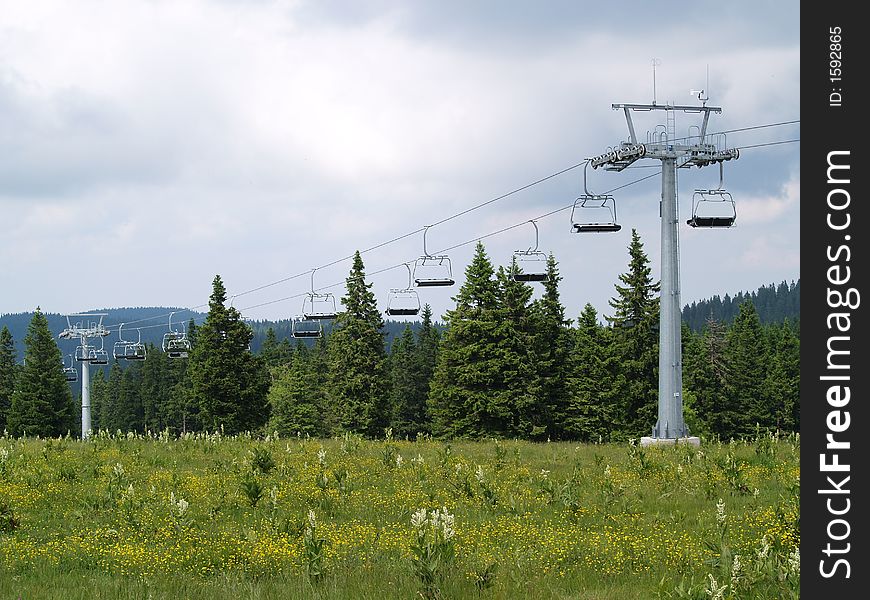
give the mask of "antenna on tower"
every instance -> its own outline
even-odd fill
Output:
[[[656,67],[661,65],[662,61],[657,58],[653,58],[651,62],[652,66],[653,84],[653,100],[652,104],[656,106]]]
[[[703,106],[706,106],[706,103],[709,99],[709,65],[707,65],[706,74],[706,84],[705,89],[697,90],[691,89],[689,94],[701,101]]]

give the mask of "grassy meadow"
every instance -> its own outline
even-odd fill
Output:
[[[0,438],[0,598],[258,599],[263,598],[397,599],[482,598],[624,600],[638,598],[710,599],[797,598],[799,578],[799,437],[760,436],[744,442],[653,448],[627,444],[591,445],[510,441],[461,442],[384,440],[224,437],[219,435],[147,436],[100,434],[88,441]]]

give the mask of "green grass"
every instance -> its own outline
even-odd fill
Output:
[[[712,573],[720,586],[729,583],[735,553],[743,569],[722,598],[748,598],[745,589],[752,582],[752,598],[792,597],[798,572],[788,559],[799,543],[797,489],[799,478],[799,441],[762,437],[745,443],[639,449],[635,446],[505,441],[457,442],[341,439],[323,440],[190,436],[186,439],[98,436],[90,441],[0,438],[0,598],[119,598],[264,599],[271,598],[400,599],[420,597],[624,600],[635,598],[710,598],[704,590]],[[455,519],[454,558],[435,565],[436,585],[425,588],[413,566],[411,515],[423,507],[430,511],[444,506]],[[323,540],[322,577],[309,576],[311,559],[304,542],[309,510],[314,512],[317,536]],[[717,521],[716,503],[723,500],[726,519]]]

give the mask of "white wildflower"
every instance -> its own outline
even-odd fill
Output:
[[[9,457],[9,453],[7,449],[5,448],[0,448],[0,462],[5,462],[7,461]]]
[[[732,590],[735,589],[738,584],[741,577],[742,564],[740,561],[740,556],[736,553],[733,558],[732,566],[731,571],[731,586]]]
[[[708,575],[710,580],[709,587],[705,588],[705,592],[710,596],[711,600],[720,600],[724,597],[724,593],[727,588],[727,585],[722,585],[720,588],[715,578],[712,573]]]
[[[542,469],[540,473],[540,474],[543,479],[547,479],[551,471],[549,470]]]
[[[425,508],[421,508],[411,515],[411,524],[414,528],[419,530],[426,526],[427,520],[427,512]]]
[[[760,545],[756,551],[756,554],[759,561],[762,561],[766,559],[769,553],[770,547],[767,535],[765,534],[763,537]]]
[[[758,488],[754,488],[753,491],[753,498],[755,498],[757,499],[760,493],[760,491]]]
[[[123,466],[120,462],[119,462],[114,465],[113,469],[113,473],[115,477],[120,478],[124,477],[125,473],[125,470]]]
[[[403,465],[404,461],[404,460],[401,454],[397,454],[395,461],[397,467],[399,468]]]
[[[422,466],[424,463],[424,459],[418,452],[417,456],[411,459],[411,463],[415,466]]]
[[[475,477],[479,484],[483,483],[485,479],[484,477],[484,473],[483,469],[481,465],[478,465],[475,473]]]
[[[790,574],[799,575],[800,573],[800,554],[799,547],[795,547],[793,551],[789,554],[788,559],[788,566]]]
[[[309,509],[307,514],[308,524],[308,529],[312,530],[316,529],[316,516],[313,510]]]
[[[174,492],[170,492],[170,506],[171,510],[175,516],[180,517],[184,515],[187,510],[189,506],[188,502],[182,498],[176,499]]]
[[[325,449],[322,447],[318,450],[317,457],[318,457],[318,461],[321,467],[325,467],[326,463],[326,453]]]
[[[726,520],[725,505],[724,501],[720,498],[716,505],[716,518],[717,522],[720,526],[724,525]]]
[[[612,475],[610,466],[609,464],[605,466],[604,474],[605,478],[610,479]]]

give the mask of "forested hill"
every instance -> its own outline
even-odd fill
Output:
[[[89,311],[95,313],[107,313],[102,322],[111,329],[111,335],[104,339],[104,347],[111,354],[112,346],[118,339],[118,324],[125,323],[122,332],[125,339],[135,341],[141,339],[143,343],[161,347],[163,336],[169,329],[169,314],[174,311],[172,327],[177,331],[186,326],[192,318],[198,326],[204,321],[206,314],[179,308],[165,307],[130,307],[126,308],[104,309]],[[249,322],[255,334],[251,346],[252,352],[258,352],[270,327],[274,329],[277,340],[292,339],[292,321],[288,319],[275,321],[264,320]],[[26,313],[0,314],[0,329],[6,325],[12,335],[19,361],[23,355],[24,341],[33,312]],[[47,318],[50,330],[55,337],[68,326],[66,316],[54,313],[44,313]],[[394,338],[401,335],[406,326],[405,322],[387,320],[384,329],[388,349]],[[74,352],[76,343],[69,341],[58,341],[65,355]],[[414,321],[409,323],[415,332],[420,328],[420,321]],[[71,318],[73,325],[83,319]],[[329,325],[324,322],[324,330],[329,332]]]
[[[777,285],[764,286],[753,292],[739,292],[733,296],[727,294],[723,297],[716,295],[711,298],[686,305],[682,312],[682,318],[693,331],[700,332],[711,315],[717,321],[731,324],[738,312],[740,304],[747,299],[752,300],[762,324],[780,323],[787,318],[794,323],[798,322],[800,314],[800,280],[789,283],[784,281]],[[193,319],[199,325],[205,318],[206,314],[185,309],[168,307],[130,307],[126,308],[100,309],[91,312],[108,313],[103,322],[112,329],[112,334],[105,341],[107,350],[111,351],[111,346],[117,339],[117,324],[126,323],[123,331],[125,339],[139,340],[139,334],[143,343],[161,346],[163,336],[169,329],[169,313],[177,311],[173,318],[173,328],[178,329]],[[270,327],[274,329],[278,341],[291,338],[292,320],[287,319],[274,321],[267,320],[250,322],[254,332],[251,348],[254,353],[258,351]],[[0,327],[8,327],[14,340],[19,360],[22,354],[23,342],[33,313],[0,314]],[[393,339],[401,334],[407,323],[387,320],[384,328],[388,348]],[[46,313],[50,329],[55,336],[68,326],[66,317],[60,314]],[[62,350],[66,353],[74,352],[73,342],[63,342]],[[410,325],[416,332],[421,323],[413,320]]]
[[[141,337],[143,343],[161,347],[163,336],[169,329],[169,315],[174,311],[172,326],[176,330],[181,330],[192,318],[199,324],[205,319],[205,314],[180,308],[166,307],[129,307],[109,309],[95,309],[87,313],[106,313],[102,324],[110,329],[110,335],[104,339],[104,347],[111,355],[113,343],[118,340],[118,325],[124,323],[122,334],[126,340],[138,341]],[[6,325],[12,335],[19,361],[23,354],[24,340],[34,313],[27,313],[0,314],[0,329]],[[50,331],[55,337],[68,327],[67,316],[55,313],[43,313],[47,318]],[[67,354],[74,352],[77,342],[58,340],[62,353]],[[97,322],[98,318],[86,319],[78,317],[69,317],[72,325],[86,321]]]
[[[783,281],[777,285],[764,286],[753,292],[740,292],[733,296],[726,294],[723,299],[718,294],[709,299],[686,305],[682,312],[682,318],[692,330],[697,332],[702,330],[706,321],[711,317],[717,321],[730,324],[738,313],[740,304],[747,299],[751,300],[762,324],[781,323],[787,318],[793,323],[798,323],[800,316],[800,280],[789,282]]]

